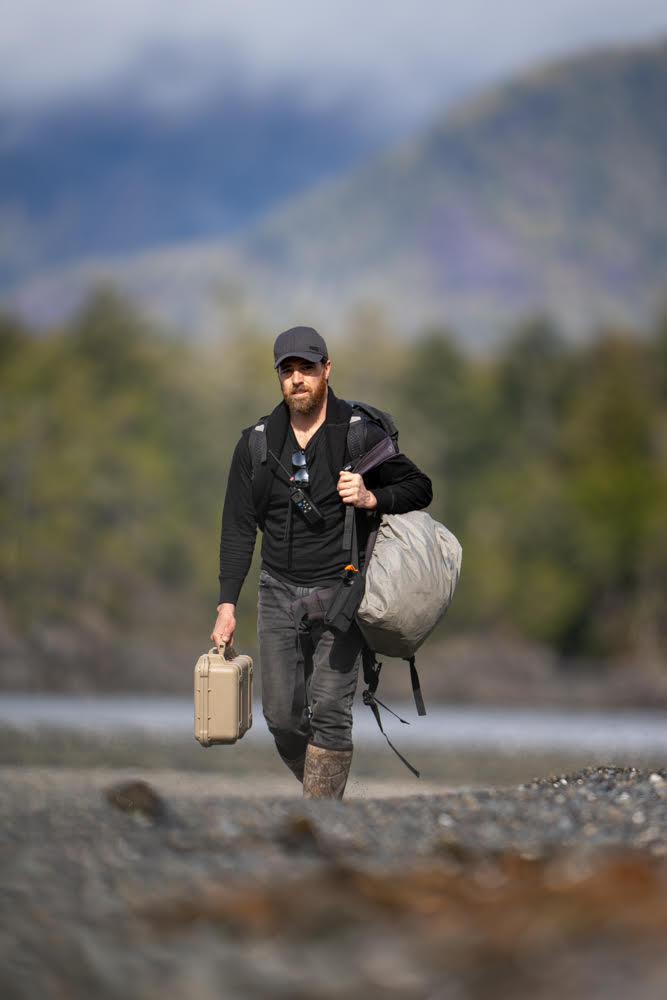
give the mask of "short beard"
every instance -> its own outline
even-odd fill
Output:
[[[307,387],[307,395],[292,396],[290,391],[283,390],[283,395],[286,403],[291,413],[307,416],[318,410],[327,392],[327,379],[326,375],[323,371],[320,378],[315,386],[311,389]]]

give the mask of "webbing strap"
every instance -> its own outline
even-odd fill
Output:
[[[420,772],[414,767],[409,762],[397,749],[392,743],[383,728],[378,705],[380,705],[386,710],[396,717],[403,724],[409,725],[408,721],[403,719],[376,698],[369,690],[365,690],[362,695],[364,703],[370,707],[373,713],[380,730],[392,750],[406,767],[418,778],[420,778]]]
[[[357,414],[353,414],[350,418],[348,425],[347,440],[347,449],[351,458],[355,461],[363,454],[366,448],[367,427],[365,421]],[[350,562],[357,565],[358,553],[354,551],[356,547],[354,535],[354,530],[356,525],[355,508],[350,504],[346,506],[345,514],[342,547],[343,552],[350,552]]]
[[[415,656],[409,658],[410,674],[413,694],[417,710],[419,716],[427,715],[420,687],[420,682],[415,663]]]
[[[356,542],[356,508],[351,504],[347,504],[345,512],[344,529],[343,533],[342,550],[350,555],[350,561],[358,567],[358,554]]]
[[[364,640],[362,646],[362,660],[364,681],[368,687],[370,694],[374,694],[377,688],[382,667],[382,663],[377,661],[375,653]]]

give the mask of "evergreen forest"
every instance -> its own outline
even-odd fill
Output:
[[[241,429],[272,408],[280,397],[271,359],[272,332],[241,316],[234,338],[205,343],[169,338],[110,290],[99,290],[67,327],[38,334],[7,314],[0,319],[0,684],[10,687],[189,690],[193,654],[206,648],[217,601],[219,521],[229,461]],[[604,664],[620,659],[664,661],[667,633],[667,314],[646,330],[610,328],[582,332],[581,341],[566,340],[547,318],[532,318],[508,333],[493,354],[469,354],[448,329],[426,329],[410,341],[396,336],[380,316],[370,311],[350,317],[345,330],[324,332],[333,354],[331,383],[338,396],[365,400],[390,411],[400,430],[399,444],[435,482],[431,513],[458,534],[464,553],[460,586],[449,614],[429,643],[456,635],[510,635],[549,648],[565,663],[583,660]],[[239,645],[254,651],[255,578],[246,583],[239,611]]]

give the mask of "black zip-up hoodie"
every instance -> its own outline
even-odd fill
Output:
[[[305,449],[310,478],[308,493],[324,517],[324,525],[315,530],[304,521],[290,502],[291,453],[298,448],[290,424],[288,407],[283,401],[272,412],[266,423],[268,459],[258,470],[254,482],[249,442],[251,427],[245,429],[235,449],[230,468],[223,511],[220,547],[220,603],[236,603],[251,562],[258,525],[263,532],[262,564],[272,575],[302,586],[327,585],[334,581],[350,560],[350,552],[343,550],[343,529],[346,505],[339,498],[336,487],[339,472],[352,461],[347,446],[349,421],[353,411],[347,402],[337,398],[329,387],[325,420]],[[371,522],[384,513],[403,513],[428,506],[432,498],[431,480],[404,455],[399,453],[364,475],[365,486],[377,497],[377,508],[370,512],[357,511],[359,544],[363,547]],[[368,450],[386,434],[380,426],[368,420],[366,440]],[[283,469],[273,456],[279,457]]]

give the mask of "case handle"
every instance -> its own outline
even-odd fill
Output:
[[[234,649],[233,644],[223,642],[214,647],[209,650],[209,654],[217,653],[224,659],[230,660],[233,659],[235,654],[233,650]],[[232,652],[232,656],[227,658],[226,654],[229,648]]]
[[[224,642],[216,645],[209,650],[209,655],[217,652],[225,660],[226,645]]]

